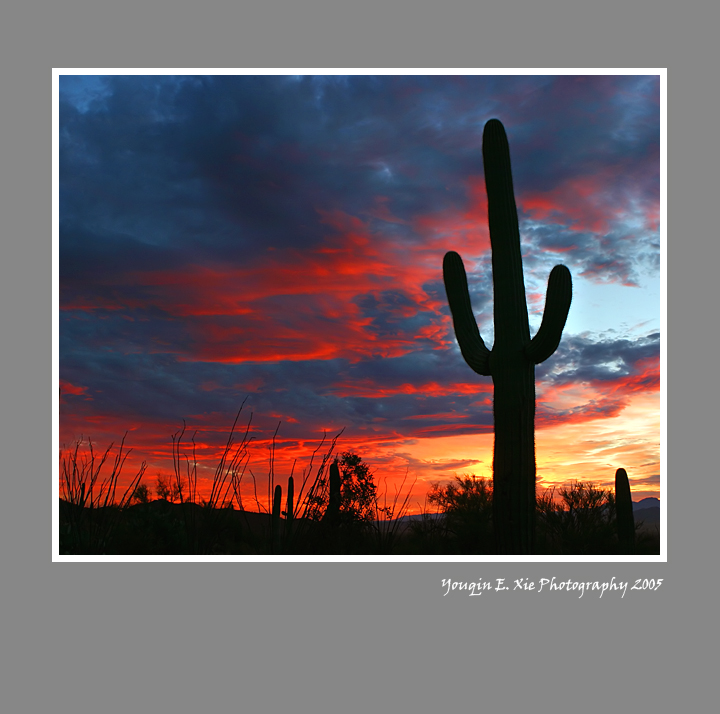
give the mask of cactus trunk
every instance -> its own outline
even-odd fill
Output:
[[[617,534],[620,547],[620,552],[624,554],[630,554],[634,553],[635,540],[635,527],[631,491],[628,477],[625,469],[621,468],[616,470],[615,483],[615,491]]]
[[[501,374],[493,378],[495,395],[493,408],[495,433],[493,463],[493,513],[497,549],[499,553],[524,554],[533,552],[536,502],[535,487],[536,473],[534,431],[535,399],[533,364],[527,365],[516,365],[514,369],[503,369]]]
[[[492,252],[495,341],[492,350],[488,350],[479,332],[472,310],[463,261],[453,250],[446,254],[443,264],[444,279],[456,335],[463,357],[471,368],[479,374],[492,377],[494,388],[493,516],[497,551],[502,554],[527,554],[533,552],[536,508],[535,483],[536,476],[534,430],[535,400],[534,366],[551,356],[559,344],[571,302],[571,276],[565,265],[555,266],[550,275],[542,324],[534,339],[530,339],[517,214],[513,189],[508,141],[502,124],[495,118],[486,123],[483,135],[483,156],[488,204],[488,219]]]

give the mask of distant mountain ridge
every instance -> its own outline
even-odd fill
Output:
[[[636,517],[636,522],[641,521],[648,525],[660,522],[660,499],[653,497],[646,497],[637,502],[633,501],[633,512]],[[443,513],[431,513],[423,515],[421,514],[407,515],[403,516],[397,520],[405,522],[417,521],[425,518],[429,518],[433,519],[442,517]]]
[[[633,501],[633,513],[649,509],[658,508],[658,514],[657,518],[659,521],[660,515],[660,499],[650,496],[647,498],[642,498],[638,501]],[[403,516],[397,520],[404,521],[417,521],[425,517],[436,518],[443,515],[442,513],[429,513],[424,516],[422,514],[418,514],[410,516]],[[652,511],[648,511],[648,515],[653,512]]]
[[[633,502],[633,515],[636,524],[642,523],[642,528],[646,529],[650,529],[660,525],[660,503],[659,499],[653,497],[649,497],[640,500],[639,502]]]
[[[660,500],[654,497],[648,497],[642,499],[638,502],[633,502],[633,511],[636,511],[649,508],[660,508]]]

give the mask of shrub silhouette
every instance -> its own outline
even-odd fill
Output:
[[[158,473],[156,479],[155,493],[159,499],[167,500],[172,503],[178,501],[182,501],[182,497],[186,491],[187,485],[185,480],[181,479],[175,482],[171,481],[170,477],[162,474]]]
[[[599,488],[591,482],[582,482],[578,481],[559,489],[559,501],[554,500],[554,489],[542,495],[537,501],[539,521],[538,528],[537,548],[540,552],[566,555],[589,554],[595,555],[613,553],[617,548],[615,533],[615,501],[612,491]]]
[[[444,514],[444,523],[445,535],[451,543],[453,552],[468,554],[490,554],[494,552],[492,540],[492,485],[488,480],[471,475],[462,477],[456,476],[453,482],[444,486],[433,484],[427,499],[430,504],[435,505],[440,513]]]
[[[131,497],[131,503],[148,503],[152,500],[149,488],[146,484],[140,483],[135,489]]]
[[[556,265],[550,274],[542,323],[536,335],[530,339],[517,214],[513,190],[508,141],[500,120],[492,119],[485,124],[482,146],[488,204],[488,219],[492,251],[495,343],[489,351],[479,332],[472,310],[465,271],[461,257],[453,250],[446,254],[443,263],[443,275],[457,340],[465,361],[478,374],[492,377],[494,388],[494,428],[493,495],[494,528],[497,552],[503,554],[524,554],[533,552],[536,500],[535,486],[536,474],[534,431],[535,397],[534,366],[549,358],[559,345],[572,297],[571,275],[564,265]]]

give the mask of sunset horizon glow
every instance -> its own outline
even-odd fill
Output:
[[[183,430],[184,475],[195,448],[199,495],[206,498],[239,408],[236,435],[252,437],[241,493],[245,509],[267,508],[268,474],[285,489],[288,475],[311,480],[336,434],[335,455],[354,451],[371,467],[381,499],[408,499],[408,514],[423,512],[429,488],[468,474],[492,480],[493,383],[469,369],[457,346],[442,279],[442,256],[455,249],[464,259],[477,324],[488,348],[493,344],[493,288],[481,143],[484,123],[495,116],[504,123],[510,146],[531,337],[540,326],[550,268],[561,262],[572,272],[574,300],[557,352],[535,368],[536,398],[535,432],[538,494],[580,480],[613,490],[616,468],[627,469],[634,501],[661,495],[661,334],[664,330],[661,223],[662,77],[656,74],[406,74],[187,74],[59,74],[56,137],[58,163],[56,244],[57,436],[62,460],[80,439],[92,439],[96,456],[124,438],[128,456],[119,490],[146,464],[144,481],[154,494],[156,476],[173,476],[173,436]]]

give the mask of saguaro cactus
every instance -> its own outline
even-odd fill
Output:
[[[466,275],[461,257],[454,251],[446,253],[443,264],[444,281],[458,343],[465,361],[478,374],[492,377],[494,388],[493,514],[497,551],[504,554],[525,554],[533,551],[536,500],[535,489],[536,473],[534,431],[535,399],[534,366],[549,358],[558,347],[571,303],[572,291],[570,271],[563,265],[554,266],[550,274],[542,323],[536,335],[530,339],[517,214],[513,189],[508,141],[500,120],[492,119],[485,124],[482,146],[488,204],[488,218],[492,252],[495,341],[491,351],[487,348],[479,332],[472,310]]]
[[[282,488],[279,484],[275,488],[273,497],[271,523],[271,532],[272,552],[276,554],[280,552],[280,520],[281,510]]]
[[[329,499],[325,517],[330,524],[335,525],[339,518],[339,514],[341,498],[340,487],[341,489],[341,478],[337,459],[330,465],[329,488]]]
[[[635,527],[630,485],[628,477],[625,469],[620,468],[616,470],[615,481],[615,495],[617,534],[621,552],[625,554],[631,554],[634,552],[635,540]]]
[[[290,545],[292,540],[294,519],[294,480],[292,474],[288,479],[286,508],[284,530],[284,547],[287,552],[290,548]]]

